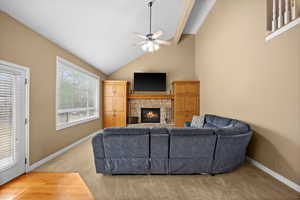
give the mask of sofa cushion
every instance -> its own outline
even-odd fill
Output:
[[[236,120],[232,120],[232,121],[229,125],[222,128],[217,129],[216,132],[217,135],[236,135],[240,134],[247,133],[251,130],[250,129],[249,125],[243,122]]]
[[[169,132],[167,128],[163,127],[151,127],[150,130],[150,134],[168,134]]]
[[[232,120],[231,125],[232,123],[232,127],[236,128],[235,129],[240,131],[241,132],[245,133],[250,131],[250,128],[248,124],[244,122],[237,120]]]
[[[190,134],[188,135],[171,135],[170,138],[170,142],[169,157],[172,158],[205,158],[212,159],[216,141],[216,135],[202,135]]]
[[[104,134],[103,136],[103,140],[105,153],[105,157],[108,158],[149,158],[150,153],[149,152],[149,134],[112,134],[108,133],[110,134]]]
[[[197,115],[193,116],[191,124],[191,127],[196,128],[203,128],[205,118],[203,117],[205,116],[195,116]]]
[[[137,135],[144,134],[149,134],[150,130],[150,128],[140,127],[116,127],[112,128],[106,128],[104,129],[104,133],[115,134],[134,134],[132,135],[139,134]]]
[[[216,129],[219,128],[214,125],[210,123],[205,123],[203,127],[203,128],[210,129]]]
[[[233,119],[227,118],[226,118],[214,115],[206,114],[205,117],[205,123],[209,123],[210,125],[209,124],[210,128],[212,125],[218,128],[221,128],[225,126],[229,125],[232,120]]]
[[[168,158],[169,149],[169,135],[167,134],[151,134],[150,139],[150,154],[151,158]]]
[[[186,135],[190,134],[197,135],[212,135],[214,134],[214,130],[210,129],[200,128],[202,129],[196,128],[172,128],[168,129],[170,130],[169,134],[172,135]]]

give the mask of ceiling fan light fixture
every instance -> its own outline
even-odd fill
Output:
[[[150,20],[149,27],[150,29],[148,34],[144,36],[144,35],[137,33],[135,33],[136,36],[142,39],[144,39],[145,40],[138,43],[136,44],[139,45],[140,45],[143,51],[148,52],[152,52],[156,51],[160,49],[160,44],[163,45],[169,45],[171,44],[167,41],[159,39],[159,37],[163,35],[163,32],[160,30],[154,33],[152,33],[152,8],[153,2],[156,0],[150,0],[148,4],[148,5],[150,12]]]
[[[143,46],[142,44],[142,49],[147,52],[153,52],[159,49],[160,47],[161,46],[153,41],[147,41]]]
[[[147,52],[148,50],[148,46],[149,45],[145,44],[141,46],[143,51]]]

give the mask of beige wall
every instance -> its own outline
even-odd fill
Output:
[[[201,113],[212,113],[224,116],[236,118],[249,122],[255,131],[249,150],[249,156],[260,162],[266,166],[300,185],[300,56],[300,25],[293,29],[268,42],[265,42],[266,16],[266,2],[261,0],[222,0],[217,2],[203,26],[199,31],[196,37],[196,75],[201,82]]]
[[[30,69],[30,126],[30,163],[33,163],[62,148],[100,129],[103,126],[101,120],[96,120],[86,123],[68,128],[58,131],[55,130],[55,85],[56,55],[64,58],[73,63],[78,65],[87,70],[104,78],[106,78],[102,73],[51,42],[13,19],[0,11],[0,60],[2,60],[29,67]]]
[[[117,80],[127,80],[133,83],[133,72],[167,72],[167,87],[169,91],[170,85],[171,80],[194,80],[195,76],[194,77],[195,51],[194,53],[195,47],[195,37],[192,35],[184,35],[179,45],[164,46],[160,50],[153,53],[148,53],[138,58],[121,68],[117,71],[108,76],[108,79]],[[133,85],[131,83],[131,88]]]

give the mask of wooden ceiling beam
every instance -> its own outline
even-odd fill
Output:
[[[184,2],[184,8],[179,20],[176,30],[176,32],[172,40],[173,45],[174,44],[178,44],[183,33],[184,29],[186,25],[190,15],[195,4],[195,1],[197,0],[183,0]]]

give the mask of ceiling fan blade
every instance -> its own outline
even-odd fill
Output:
[[[143,45],[148,41],[141,41],[135,44],[133,45],[135,46],[139,46]]]
[[[171,42],[163,40],[155,40],[156,43],[164,45],[171,45]]]
[[[133,33],[138,37],[144,39],[149,39],[147,37],[139,33]]]
[[[152,38],[155,39],[156,39],[163,35],[163,32],[159,30],[160,31],[158,31],[154,33],[153,32]]]

